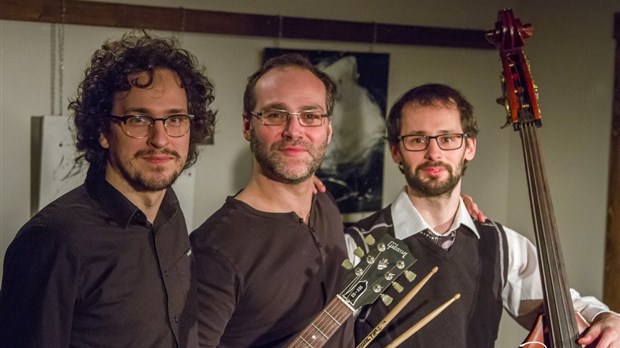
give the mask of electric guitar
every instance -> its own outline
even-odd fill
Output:
[[[416,260],[411,254],[407,246],[401,241],[385,233],[385,236],[376,244],[371,236],[366,237],[366,243],[372,247],[366,256],[359,247],[354,253],[362,260],[354,267],[347,259],[342,266],[348,269],[345,279],[345,287],[313,320],[287,347],[317,348],[322,347],[356,310],[365,305],[374,303],[381,296],[386,304],[390,303],[391,299],[383,293],[392,283],[396,290],[404,288],[394,281],[404,272],[408,281],[412,282],[416,274],[407,270]]]

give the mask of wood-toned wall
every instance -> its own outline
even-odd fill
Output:
[[[607,225],[604,282],[604,302],[608,304],[613,310],[620,311],[620,201],[620,13],[616,13],[614,21],[614,37],[616,41],[615,69],[612,126],[610,152],[610,164]]]
[[[0,0],[0,19],[129,28],[144,28],[159,30],[266,37],[383,44],[414,45],[494,49],[492,45],[485,41],[485,30],[443,28],[418,26],[316,19],[282,16],[248,14],[166,7],[146,6],[72,0]]]

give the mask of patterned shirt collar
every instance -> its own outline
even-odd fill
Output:
[[[403,188],[391,206],[391,213],[394,226],[395,237],[402,240],[421,232],[426,229],[435,232],[422,217],[411,201],[407,193],[405,188]],[[462,199],[460,199],[457,215],[449,231],[455,230],[462,225],[467,227],[479,238],[479,234],[472,219],[469,215]]]

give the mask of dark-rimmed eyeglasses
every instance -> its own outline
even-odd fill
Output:
[[[435,139],[440,149],[449,151],[461,148],[463,144],[463,140],[469,136],[467,133],[452,133],[450,134],[443,134],[434,136],[418,135],[409,135],[399,136],[398,140],[402,141],[404,148],[408,151],[423,151],[427,149],[432,139]]]
[[[284,110],[269,110],[261,112],[250,112],[251,115],[259,119],[263,125],[270,126],[282,126],[288,123],[289,118],[292,116],[296,116],[300,125],[306,127],[318,127],[323,125],[329,114],[314,110],[295,112],[291,112]]]
[[[149,134],[156,121],[160,121],[163,123],[166,134],[171,137],[182,137],[189,131],[194,115],[184,114],[176,114],[161,118],[155,118],[150,116],[140,115],[128,115],[124,116],[108,115],[108,117],[121,122],[121,127],[123,131],[127,136],[138,139],[147,137]]]

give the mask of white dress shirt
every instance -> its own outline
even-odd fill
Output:
[[[541,300],[543,296],[542,286],[539,271],[536,247],[524,236],[509,228],[504,226],[507,239],[508,263],[508,271],[507,278],[504,282],[502,294],[503,306],[515,317],[519,317],[519,309],[522,301],[535,300]],[[401,241],[426,229],[437,235],[441,235],[432,229],[422,217],[412,203],[404,188],[391,206],[391,212],[395,237]],[[575,289],[570,289],[574,308],[590,323],[600,312],[608,312],[609,308],[593,296],[581,296]],[[456,230],[463,224],[479,238],[479,234],[473,220],[467,211],[464,203],[461,198],[456,216],[451,227],[446,233]],[[357,246],[354,240],[347,234],[346,237],[349,256],[355,263],[359,260],[352,254]]]

